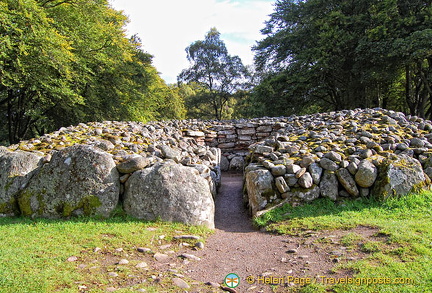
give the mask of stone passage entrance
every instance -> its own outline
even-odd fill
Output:
[[[229,232],[250,232],[254,230],[246,207],[244,206],[243,199],[243,174],[239,172],[223,172],[222,175],[221,186],[215,200],[215,225],[217,229]]]

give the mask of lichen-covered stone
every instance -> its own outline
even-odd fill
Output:
[[[281,194],[288,192],[290,189],[285,180],[282,176],[275,178],[275,184],[278,190]]]
[[[347,169],[339,169],[336,171],[336,175],[338,179],[341,184],[349,194],[355,197],[359,196],[359,191],[355,181],[352,176]]]
[[[83,215],[96,215],[108,217],[118,204],[119,198],[119,174],[111,155],[97,148],[81,145],[75,145],[54,153],[50,162],[42,167],[30,180],[26,188],[21,191],[18,198],[19,207],[23,215],[35,217],[56,218]]]
[[[287,193],[289,198],[293,199],[295,202],[295,200],[299,200],[305,202],[310,202],[316,199],[320,196],[320,189],[318,186],[314,185],[311,188],[307,189],[300,188],[294,189]]]
[[[328,158],[322,158],[320,161],[320,165],[323,169],[331,171],[335,171],[339,168],[337,164],[332,160]]]
[[[307,189],[312,187],[314,183],[312,178],[309,172],[305,172],[298,180],[298,184],[302,187]]]
[[[30,179],[41,165],[42,157],[32,153],[19,151],[20,152],[13,152],[7,151],[4,147],[3,152],[0,148],[0,216],[13,216],[19,214],[16,198],[17,194],[25,187]]]
[[[272,175],[277,176],[283,176],[286,172],[286,167],[283,165],[275,165],[275,166],[271,168],[271,171]]]
[[[231,162],[230,160],[229,170],[243,170],[244,166],[244,161],[243,157],[237,156],[233,158],[232,158]]]
[[[180,222],[191,225],[202,225],[210,228],[214,228],[214,202],[208,182],[202,177],[197,169],[180,165],[171,161],[167,161],[134,173],[126,183],[123,206],[126,213],[131,216],[141,219],[148,220],[153,220],[160,219],[164,221]]]
[[[253,216],[260,210],[264,209],[269,202],[270,198],[275,195],[274,184],[274,179],[270,171],[265,169],[260,169],[252,171],[245,174],[245,185],[246,191],[248,195],[248,204],[251,212]]]
[[[160,148],[163,156],[168,159],[171,159],[178,163],[179,162],[180,162],[182,157],[181,155],[181,151],[179,150],[166,145],[162,145]]]
[[[321,195],[330,199],[334,201],[336,201],[338,194],[338,187],[339,183],[337,178],[335,174],[331,171],[325,170],[321,179],[320,186]]]
[[[319,165],[318,163],[313,163],[309,165],[308,169],[310,174],[311,174],[314,184],[318,185],[320,182],[323,171],[323,170]]]
[[[379,175],[372,191],[372,196],[380,199],[384,199],[395,196],[403,196],[413,191],[418,191],[426,186],[430,184],[430,182],[424,173],[421,165],[418,160],[408,156],[401,155],[395,160],[386,160],[379,168]]]
[[[136,171],[141,170],[148,166],[151,163],[149,159],[144,157],[140,156],[137,155],[132,157],[117,165],[117,168],[120,173],[132,173]]]

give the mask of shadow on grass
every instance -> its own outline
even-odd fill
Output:
[[[39,218],[34,218],[21,216],[9,217],[0,218],[0,226],[19,224],[47,224],[70,223],[87,223],[91,224],[95,223],[118,224],[129,224],[134,223],[147,226],[156,225],[162,225],[166,226],[173,225],[181,225],[180,223],[166,222],[158,220],[154,221],[142,220],[126,215],[123,211],[119,210],[115,210],[112,215],[108,218],[97,216],[83,216],[64,218],[59,219]]]

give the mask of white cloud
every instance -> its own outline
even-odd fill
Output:
[[[184,49],[194,41],[203,39],[211,27],[216,27],[221,33],[230,54],[240,56],[245,64],[253,64],[253,54],[250,49],[257,40],[261,39],[260,31],[264,26],[264,21],[268,19],[268,15],[273,11],[273,1],[269,0],[181,0],[109,0],[115,9],[123,10],[130,20],[128,27],[129,34],[138,34],[142,41],[145,50],[154,55],[154,63],[164,79],[170,83],[176,82],[176,77],[181,71],[189,66]]]

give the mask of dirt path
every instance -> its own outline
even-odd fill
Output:
[[[215,216],[216,230],[215,234],[208,238],[205,249],[196,252],[195,255],[201,258],[201,261],[193,262],[188,265],[188,276],[198,281],[207,282],[222,283],[226,275],[234,273],[241,277],[240,285],[236,288],[237,292],[273,292],[269,284],[261,284],[266,281],[262,277],[284,278],[288,276],[297,277],[315,277],[319,275],[330,276],[330,269],[334,264],[330,256],[314,243],[319,235],[314,235],[309,238],[274,235],[256,230],[253,226],[242,201],[242,174],[223,174],[221,187],[216,202],[216,212]],[[279,292],[288,292],[286,287],[293,286],[286,283],[279,287]],[[255,284],[248,284],[246,279],[249,275],[255,279]]]

